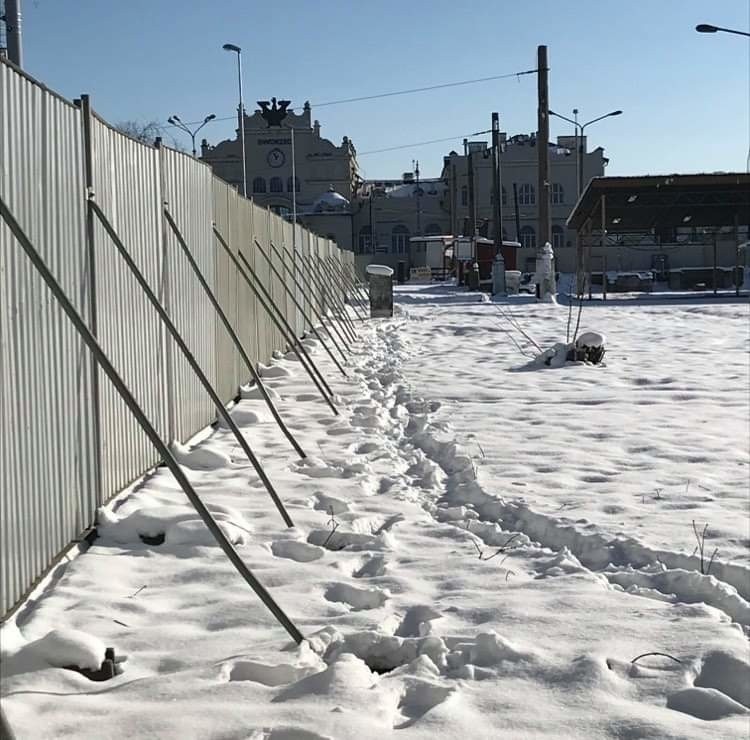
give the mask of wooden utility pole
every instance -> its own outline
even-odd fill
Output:
[[[546,242],[551,242],[550,194],[549,171],[549,110],[548,69],[547,46],[542,45],[538,47],[538,126],[536,143],[538,159],[538,227],[537,249],[541,249]]]
[[[503,237],[502,234],[502,195],[500,161],[500,147],[499,136],[500,132],[499,115],[497,112],[492,112],[492,158],[493,174],[492,187],[494,206],[494,235],[495,245],[499,250],[502,246]]]
[[[471,150],[469,150],[467,158],[468,197],[469,215],[469,236],[473,237],[476,233],[475,206],[474,169],[473,164],[473,154]]]

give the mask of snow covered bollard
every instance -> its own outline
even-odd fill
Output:
[[[555,275],[553,267],[554,254],[550,243],[546,242],[537,254],[536,261],[536,271],[534,277],[534,281],[537,286],[537,300],[543,302],[556,303],[556,294]]]

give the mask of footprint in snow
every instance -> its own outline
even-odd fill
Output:
[[[344,583],[333,583],[328,586],[324,594],[325,598],[329,601],[333,602],[342,603],[349,605],[353,611],[363,610],[376,608],[383,605],[388,598],[387,594],[379,588],[364,589],[356,588]]]
[[[386,560],[384,555],[373,555],[366,558],[357,565],[352,573],[353,577],[358,578],[368,578],[381,576],[385,574],[386,566]]]
[[[247,740],[333,740],[330,735],[322,735],[316,732],[300,728],[289,726],[277,726],[272,728],[266,728],[255,730],[248,736]]]
[[[292,540],[280,540],[271,543],[271,552],[277,557],[289,559],[299,562],[310,562],[322,558],[325,552],[324,548],[303,542]]]
[[[315,502],[313,507],[315,510],[319,510],[334,514],[340,514],[349,511],[349,502],[343,499],[338,498],[321,493],[316,493],[314,496]]]
[[[249,681],[272,687],[290,684],[310,675],[320,671],[321,667],[303,666],[299,667],[288,664],[271,665],[247,660],[238,660],[222,665],[219,676],[226,681]]]
[[[407,679],[397,707],[400,715],[394,722],[394,729],[398,730],[407,728],[413,725],[428,712],[444,702],[456,691],[455,687],[446,687],[435,683],[417,679]]]

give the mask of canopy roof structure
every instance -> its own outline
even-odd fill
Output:
[[[750,220],[750,173],[718,173],[714,174],[684,174],[613,177],[598,177],[591,180],[582,194],[567,221],[567,226],[580,232],[589,220],[596,229],[600,226],[603,201],[607,231],[637,232],[663,228],[692,227],[718,227],[735,225],[735,218],[739,225],[747,225]]]

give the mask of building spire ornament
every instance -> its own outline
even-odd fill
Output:
[[[266,121],[269,128],[273,126],[281,127],[281,122],[287,115],[287,109],[291,102],[288,100],[279,100],[277,106],[277,99],[273,96],[270,102],[266,100],[257,102],[261,109],[261,117]]]

